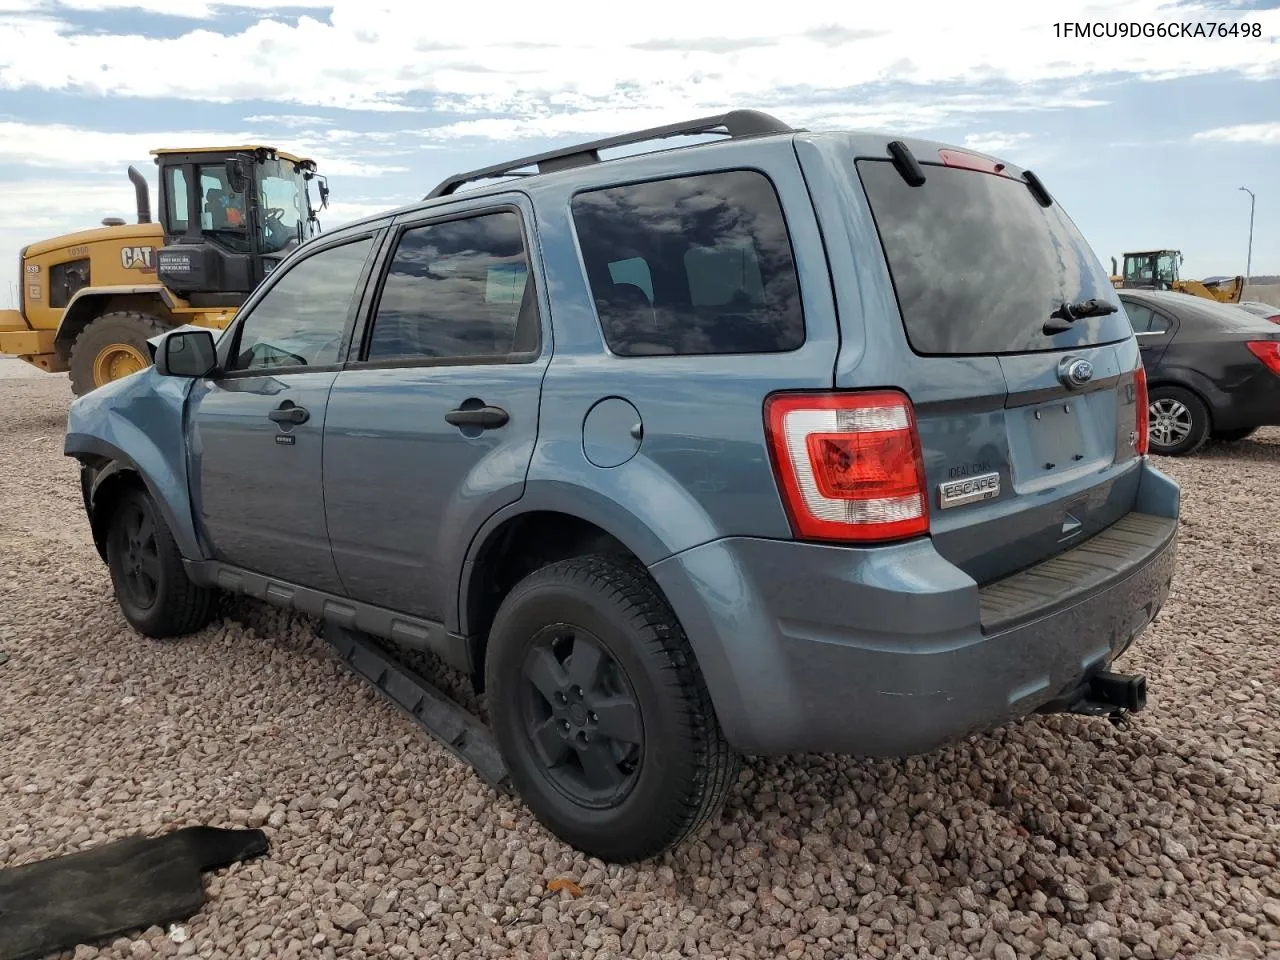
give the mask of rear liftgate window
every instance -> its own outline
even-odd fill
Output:
[[[785,352],[803,346],[805,334],[797,274],[783,212],[769,179],[755,171],[732,171],[653,181],[587,192],[574,197],[572,209],[592,293],[609,349],[623,356]]]
[[[887,257],[910,344],[920,355],[1001,354],[1068,349],[1122,340],[1131,334],[1124,312],[1075,320],[1068,332],[1050,336],[1042,332],[1045,321],[1065,302],[1114,299],[1114,288],[1086,242],[1056,201],[1048,208],[1040,206],[1026,183],[1019,179],[941,165],[923,165],[927,181],[919,187],[909,186],[890,161],[860,160],[857,165]]]

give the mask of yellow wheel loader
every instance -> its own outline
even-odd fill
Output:
[[[14,354],[47,372],[67,372],[76,396],[150,365],[147,339],[172,326],[188,324],[224,329],[252,290],[292,248],[316,235],[321,228],[308,191],[311,180],[316,180],[321,208],[328,206],[329,187],[313,162],[263,145],[153,150],[159,176],[157,221],[152,221],[147,180],[132,166],[127,169],[136,191],[137,223],[107,217],[101,227],[49,239],[25,247],[20,254],[19,310],[0,310],[0,354]]]
[[[1116,258],[1112,257],[1112,283],[1115,288],[1138,288],[1171,290],[1225,303],[1240,303],[1244,292],[1245,278],[1241,276],[1219,281],[1206,281],[1182,279],[1178,275],[1183,256],[1179,250],[1156,250],[1123,253],[1124,273],[1117,273]]]

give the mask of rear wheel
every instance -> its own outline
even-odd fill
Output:
[[[167,325],[152,315],[130,311],[104,313],[89,323],[73,342],[70,357],[70,379],[73,391],[78,397],[107,383],[139,371],[151,364],[147,340],[164,331]]]
[[[107,560],[118,603],[125,618],[138,632],[153,638],[167,638],[191,633],[208,624],[214,615],[215,591],[197,586],[187,576],[178,548],[155,502],[142,490],[135,488],[123,493],[115,504],[107,530]]]
[[[1211,424],[1208,408],[1199,397],[1184,388],[1172,386],[1152,387],[1149,393],[1149,446],[1152,453],[1168,456],[1186,456],[1198,450],[1208,439]]]
[[[486,662],[486,689],[491,722],[517,790],[538,819],[558,837],[582,851],[610,862],[629,862],[653,857],[678,844],[718,812],[736,776],[739,761],[720,731],[707,689],[681,626],[642,566],[592,555],[561,561],[530,574],[505,598],[491,629]]]
[[[1235,442],[1243,440],[1254,434],[1258,428],[1254,427],[1229,430],[1220,430],[1212,432],[1211,437],[1214,441],[1223,442]]]

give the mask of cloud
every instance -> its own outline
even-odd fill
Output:
[[[1005,133],[993,131],[994,132],[969,134],[964,137],[964,145],[980,152],[991,154],[997,154],[1011,149],[1031,139],[1033,135],[1026,133]]]
[[[57,0],[57,6],[69,11],[103,12],[108,11],[134,11],[194,19],[207,19],[225,11],[311,9],[327,7],[327,3],[302,0],[123,0]],[[33,13],[47,12],[51,4],[46,0],[0,0],[0,12]]]
[[[387,165],[378,162],[383,150],[361,150],[359,144],[369,140],[382,141],[380,136],[342,130],[308,131],[283,138],[264,137],[261,129],[238,132],[199,130],[133,133],[103,131],[58,124],[46,125],[0,120],[0,164],[17,165],[47,170],[62,169],[94,173],[121,172],[127,164],[137,165],[144,174],[153,168],[152,148],[190,147],[269,143],[282,150],[315,159],[323,174],[352,177],[369,177],[407,171],[408,167]]]
[[[1191,139],[1205,141],[1216,141],[1234,143],[1255,143],[1273,145],[1280,145],[1280,122],[1245,124],[1215,128],[1195,133]]]
[[[1107,105],[1107,101],[1091,97],[1050,94],[979,95],[970,93],[947,95],[934,91],[928,99],[912,100],[902,96],[894,98],[839,99],[816,103],[795,99],[756,105],[794,126],[810,129],[888,129],[910,132],[940,127],[970,115],[1083,109]],[[572,112],[541,111],[533,116],[474,118],[417,130],[417,135],[429,141],[464,139],[508,141],[576,136],[591,137],[667,124],[675,116],[722,113],[724,108],[710,103],[669,107],[632,107],[604,110],[595,109]],[[998,135],[1026,138],[1028,134]]]
[[[331,125],[333,121],[322,117],[302,115],[254,115],[243,118],[245,123],[256,124],[264,124],[289,127],[294,128],[324,126]]]
[[[203,27],[176,38],[79,33],[54,19],[0,19],[0,88],[75,91],[117,97],[164,97],[221,102],[252,100],[353,109],[410,110],[446,102],[473,114],[537,115],[758,104],[788,90],[814,104],[831,94],[871,85],[913,85],[926,97],[930,86],[950,84],[1046,84],[1115,77],[1163,78],[1225,72],[1256,79],[1280,77],[1280,45],[1267,39],[1280,33],[1280,10],[1225,10],[1206,1],[1170,7],[1155,0],[1116,0],[1108,5],[1066,0],[1053,10],[1053,21],[1107,22],[1246,19],[1262,23],[1263,39],[1084,39],[1060,36],[1040,6],[1016,0],[992,0],[977,17],[970,6],[940,1],[915,7],[910,18],[892,5],[860,6],[836,17],[828,0],[791,0],[782,29],[771,6],[743,7],[730,19],[714,4],[650,0],[642,17],[628,18],[624,32],[603,30],[595,2],[569,0],[554,6],[494,0],[484,8],[481,31],[473,7],[446,5],[423,17],[416,5],[400,0],[334,0],[327,20],[303,13],[290,23],[265,17],[233,34]],[[202,69],[171,72],[157,85],[153,65],[195,58]],[[172,9],[204,16],[213,3],[179,2]],[[82,8],[120,8],[126,0],[75,0]],[[159,0],[137,0],[134,5],[159,10]],[[256,10],[299,6],[262,2]]]

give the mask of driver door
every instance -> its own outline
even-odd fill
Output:
[[[218,560],[299,585],[338,594],[343,593],[329,545],[321,484],[321,445],[330,389],[345,358],[354,318],[380,234],[372,232],[334,241],[280,268],[262,295],[246,307],[219,347],[219,373],[196,384],[189,398],[188,421],[192,500],[196,517]]]

